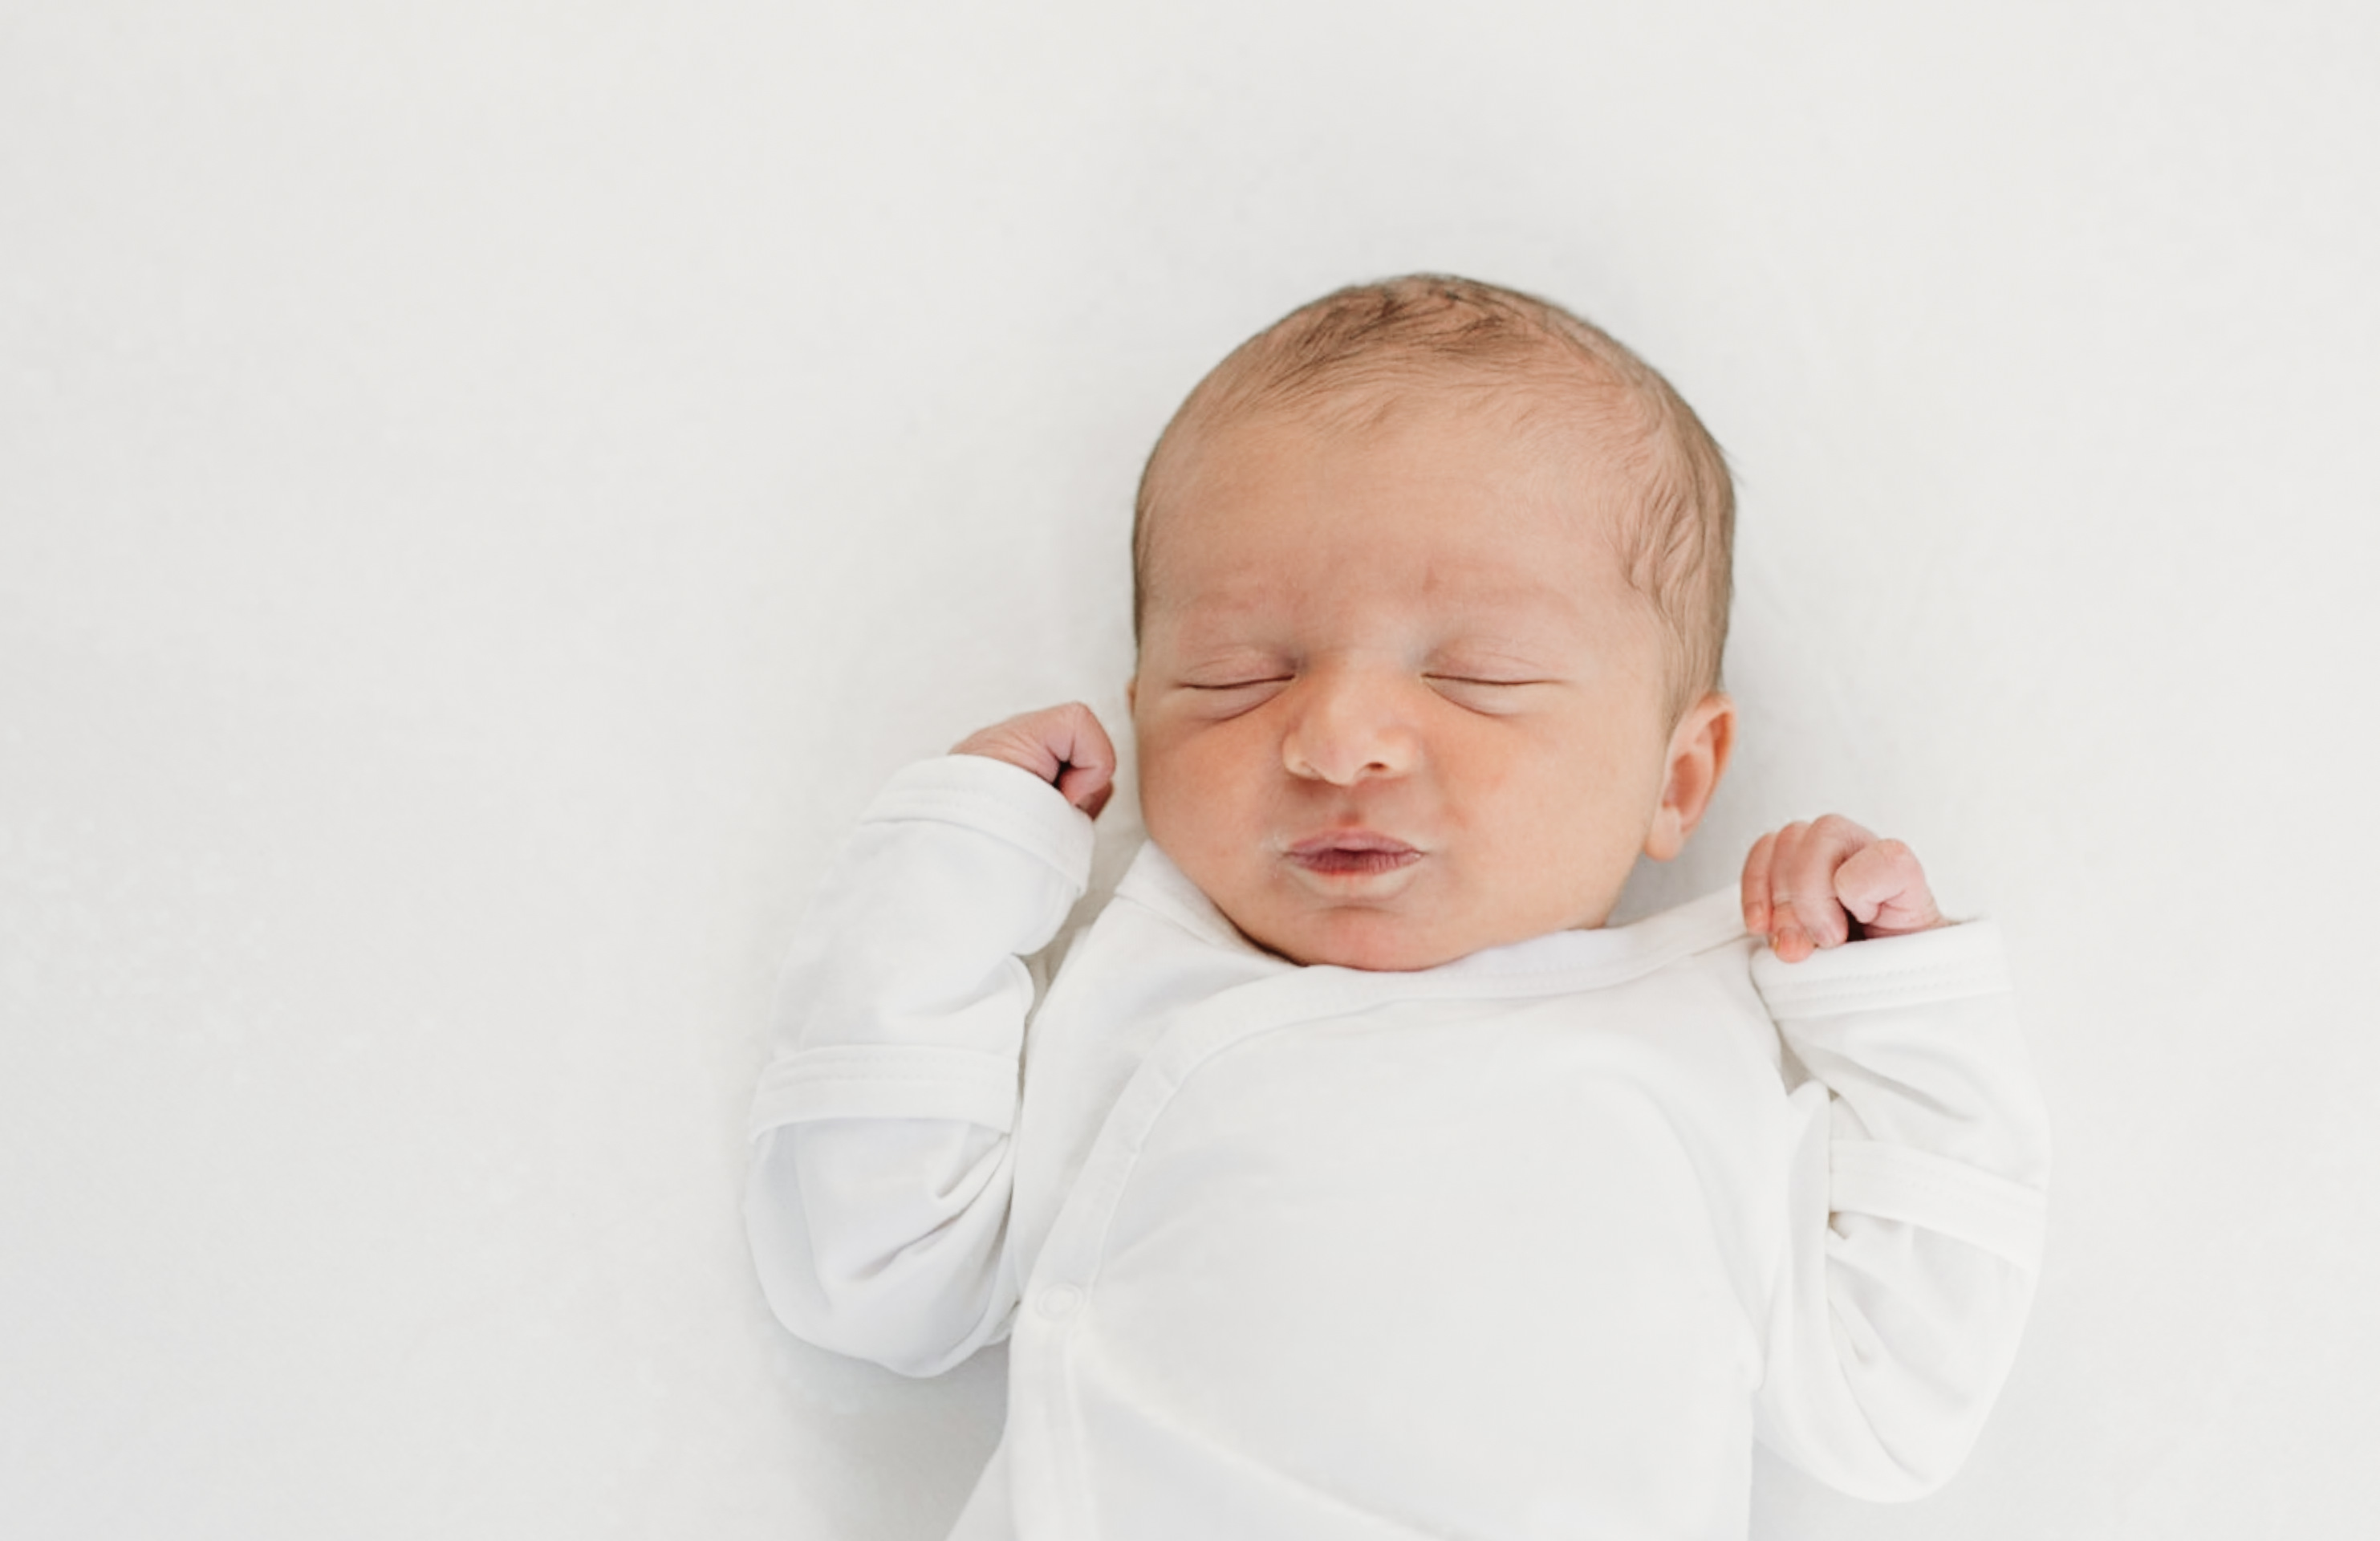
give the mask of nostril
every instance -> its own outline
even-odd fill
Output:
[[[1340,785],[1402,774],[1415,760],[1415,748],[1402,709],[1391,695],[1333,671],[1303,675],[1293,688],[1281,749],[1285,766],[1293,776]]]

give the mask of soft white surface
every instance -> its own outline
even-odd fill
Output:
[[[1435,265],[1544,289],[1601,321],[1670,373],[1734,455],[1745,502],[1732,675],[1750,737],[1711,826],[1658,895],[1722,882],[1758,826],[1833,807],[1915,842],[1955,904],[2004,920],[2060,1138],[2050,1259],[2029,1345],[1968,1473],[1920,1506],[1864,1509],[1765,1466],[1759,1533],[1771,1537],[2300,1537],[2374,1534],[2380,1064],[2362,906],[2379,841],[2365,771],[2380,517],[2369,443],[2380,413],[2380,11],[2351,5],[1707,6],[983,6],[131,4],[0,4],[0,1528],[13,1536],[939,1536],[995,1435],[1000,1357],[915,1384],[793,1343],[766,1317],[736,1227],[743,1114],[776,963],[825,846],[890,770],[1000,714],[1071,695],[1117,715],[1128,657],[1123,514],[1140,456],[1182,391],[1246,331],[1342,280]]]

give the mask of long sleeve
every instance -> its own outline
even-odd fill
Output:
[[[1813,1475],[1853,1495],[1876,1500],[1917,1498],[1944,1483],[1965,1458],[2008,1373],[2025,1321],[2044,1241],[2049,1156],[2047,1121],[2025,1056],[1995,927],[1973,923],[1903,938],[1862,941],[1791,966],[1764,952],[1755,956],[1754,978],[1794,1057],[1812,1077],[1791,1093],[1789,1235],[1772,1291],[1767,1369],[1757,1409],[1762,1439]]]
[[[1022,957],[1048,944],[1085,886],[1091,850],[1091,821],[1028,772],[982,757],[954,756],[905,768],[880,793],[838,853],[804,924],[788,970],[771,1057],[754,1098],[745,1219],[755,1263],[771,1308],[789,1329],[815,1343],[918,1376],[939,1373],[1004,1333],[1017,1292],[1002,1263],[1014,1164],[1009,1141],[1019,1102],[1019,1053],[1034,987]]]

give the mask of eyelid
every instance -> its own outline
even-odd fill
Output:
[[[1509,687],[1553,683],[1550,679],[1535,677],[1514,678],[1498,678],[1441,673],[1434,673],[1424,677],[1441,683],[1484,686]]]

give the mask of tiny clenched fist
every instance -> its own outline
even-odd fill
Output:
[[[1112,795],[1117,756],[1110,737],[1091,710],[1080,703],[1069,703],[1016,716],[979,731],[954,746],[952,753],[981,756],[1014,765],[1052,784],[1072,805],[1095,819]]]
[[[1828,815],[1815,820],[1790,824],[1762,836],[1749,852],[1742,878],[1742,903],[1746,928],[1767,939],[1779,959],[1791,964],[1852,940],[1906,935],[1945,925],[1916,855],[1900,841],[1879,838],[1841,815]]]

